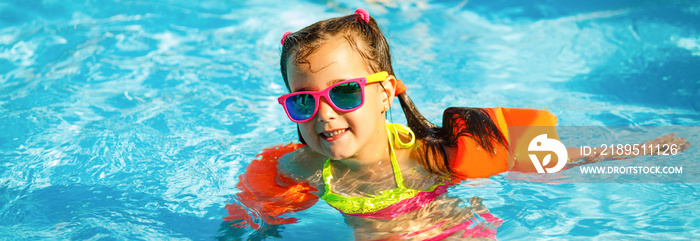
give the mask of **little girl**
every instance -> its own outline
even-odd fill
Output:
[[[465,178],[484,178],[509,170],[518,170],[520,165],[510,157],[508,126],[551,126],[556,126],[556,117],[544,110],[497,108],[449,108],[444,111],[442,127],[429,122],[419,113],[406,92],[406,87],[393,73],[388,43],[374,19],[365,10],[359,9],[354,14],[317,22],[295,33],[288,32],[282,37],[281,73],[289,92],[278,99],[290,120],[297,124],[300,144],[291,144],[267,149],[250,164],[237,185],[240,204],[226,205],[230,215],[225,220],[242,220],[234,226],[250,225],[256,230],[260,227],[252,218],[261,219],[264,223],[274,225],[294,223],[297,219],[279,217],[283,214],[308,209],[320,198],[341,212],[358,240],[392,239],[435,240],[450,238],[480,238],[495,239],[495,229],[502,221],[489,213],[478,198],[469,199],[471,208],[461,204],[461,199],[444,195],[451,184]],[[408,126],[386,122],[386,113],[394,100],[398,97],[407,119]],[[557,138],[555,131],[546,131],[550,138]]]
[[[300,144],[293,144],[267,149],[250,164],[237,186],[242,192],[237,195],[242,205],[226,205],[230,215],[225,220],[244,220],[233,225],[242,226],[248,224],[255,229],[259,228],[243,206],[253,211],[252,215],[268,224],[286,224],[296,222],[294,218],[281,218],[282,214],[302,210],[312,206],[320,198],[344,214],[347,224],[354,229],[356,239],[364,240],[385,239],[410,239],[417,240],[473,237],[495,239],[495,229],[502,220],[491,215],[478,198],[470,199],[471,208],[465,208],[460,199],[443,195],[453,182],[466,178],[487,177],[513,168],[516,164],[508,161],[507,136],[504,132],[508,125],[556,125],[556,117],[545,111],[535,110],[496,108],[487,109],[449,108],[444,112],[442,127],[432,124],[419,113],[406,92],[406,86],[396,78],[392,68],[389,47],[375,20],[364,9],[358,9],[354,14],[317,22],[295,33],[288,32],[282,37],[281,74],[290,93],[278,98],[290,120],[297,124]],[[395,98],[398,97],[407,119],[408,127],[386,122],[386,114]],[[477,215],[482,221],[477,224]]]

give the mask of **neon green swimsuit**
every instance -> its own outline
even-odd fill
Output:
[[[331,186],[331,181],[333,178],[331,173],[330,158],[325,161],[323,168],[323,177],[325,185],[325,193],[320,197],[330,205],[346,214],[363,214],[378,211],[403,200],[415,197],[419,192],[431,192],[442,184],[436,184],[431,186],[426,190],[419,190],[405,187],[403,183],[403,178],[397,161],[395,155],[392,138],[394,139],[399,147],[404,148],[411,147],[415,141],[415,135],[410,128],[400,124],[386,123],[386,126],[389,138],[390,154],[390,158],[397,187],[393,189],[381,191],[381,195],[367,195],[371,197],[350,197],[342,196],[333,192]],[[407,143],[401,142],[398,131],[411,136],[411,141]]]

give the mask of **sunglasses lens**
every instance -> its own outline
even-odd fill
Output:
[[[308,94],[297,94],[299,95],[294,95],[287,98],[285,102],[285,105],[290,116],[292,118],[295,120],[304,120],[309,118],[313,115],[315,108],[316,102],[315,104],[315,99],[312,95]]]
[[[345,110],[351,109],[359,106],[362,102],[362,94],[361,89],[359,83],[355,82],[350,82],[339,85],[335,87],[329,91],[329,95],[332,102],[338,107]]]

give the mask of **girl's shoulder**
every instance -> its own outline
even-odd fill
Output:
[[[324,162],[328,158],[318,153],[307,146],[305,146],[286,154],[281,157],[278,162],[278,171],[286,176],[299,180],[307,180],[322,170]]]

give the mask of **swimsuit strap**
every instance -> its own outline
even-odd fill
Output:
[[[325,191],[321,198],[323,199],[324,198],[332,193],[331,189],[330,188],[330,183],[333,178],[331,173],[331,169],[330,164],[331,158],[329,158],[324,162],[322,173],[324,181],[324,187]]]
[[[402,148],[407,148],[412,146],[415,142],[415,135],[413,131],[408,127],[404,125],[396,123],[392,123],[386,122],[388,123],[385,123],[386,128],[389,135],[389,139],[390,145],[392,142],[391,137],[393,136],[396,141],[397,145]],[[411,140],[410,141],[406,143],[402,141],[399,135],[399,131],[410,136]]]
[[[385,126],[387,130],[390,152],[390,158],[395,179],[398,187],[404,188],[402,175],[398,163],[393,146],[395,145],[392,139],[395,139],[397,145],[402,148],[407,148],[412,146],[415,142],[415,135],[411,129],[403,125],[399,124],[386,122]],[[401,132],[411,136],[411,140],[406,143],[402,141],[400,137],[399,132]]]

